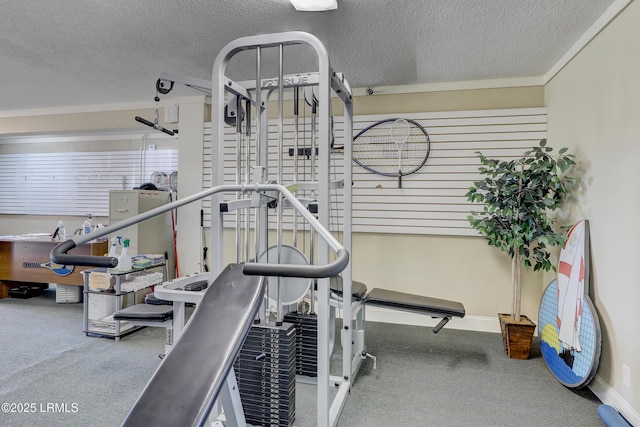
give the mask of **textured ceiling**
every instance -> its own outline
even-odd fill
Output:
[[[318,13],[296,12],[287,0],[136,0],[84,0],[28,1],[0,0],[0,111],[150,101],[155,94],[155,82],[161,72],[176,73],[209,80],[214,58],[223,45],[239,37],[292,30],[308,31],[318,37],[327,47],[333,69],[344,73],[353,88],[540,76],[544,75],[606,10],[615,0],[338,0],[338,10]]]

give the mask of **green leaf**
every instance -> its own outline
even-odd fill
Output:
[[[577,180],[567,173],[575,163],[573,154],[567,154],[567,149],[560,149],[558,156],[554,154],[546,139],[541,139],[538,145],[525,152],[522,156],[506,160],[500,160],[488,158],[478,152],[482,165],[478,169],[483,178],[468,189],[467,195],[468,201],[481,203],[482,212],[473,212],[468,218],[470,225],[487,239],[487,244],[498,248],[513,257],[517,253],[521,256],[521,265],[536,270],[547,270],[555,268],[551,262],[548,248],[564,243],[564,234],[556,233],[554,229],[559,228],[565,233],[567,228],[557,227],[554,219],[549,217],[549,213],[561,207],[569,189]]]

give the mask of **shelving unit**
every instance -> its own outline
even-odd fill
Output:
[[[96,268],[83,271],[84,281],[83,330],[86,335],[110,337],[118,341],[120,337],[131,333],[142,328],[125,322],[113,319],[112,314],[116,311],[139,302],[138,297],[146,294],[154,286],[163,282],[166,276],[164,263],[157,263],[141,268],[136,268],[126,271],[119,271],[115,269]],[[109,302],[113,298],[113,302]]]

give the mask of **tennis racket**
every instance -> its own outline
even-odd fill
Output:
[[[399,118],[389,118],[375,123],[362,130],[354,137],[353,146],[353,159],[358,165],[371,172],[379,175],[398,178],[398,188],[402,188],[402,177],[416,172],[422,168],[428,159],[430,148],[430,142],[428,134],[424,128],[414,120]]]
[[[60,276],[66,276],[72,273],[74,269],[74,266],[68,266],[50,262],[45,263],[31,262],[23,262],[23,268],[46,268],[52,271],[56,274]]]
[[[150,181],[159,189],[164,189],[167,187],[168,181],[168,176],[165,172],[159,171],[155,171],[151,174],[150,179]]]
[[[177,171],[173,171],[169,176],[168,181],[169,188],[174,192],[177,192],[178,184],[178,173]]]

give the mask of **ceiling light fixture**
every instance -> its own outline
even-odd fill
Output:
[[[337,9],[337,0],[290,0],[295,9],[299,11],[324,11],[333,10]]]

